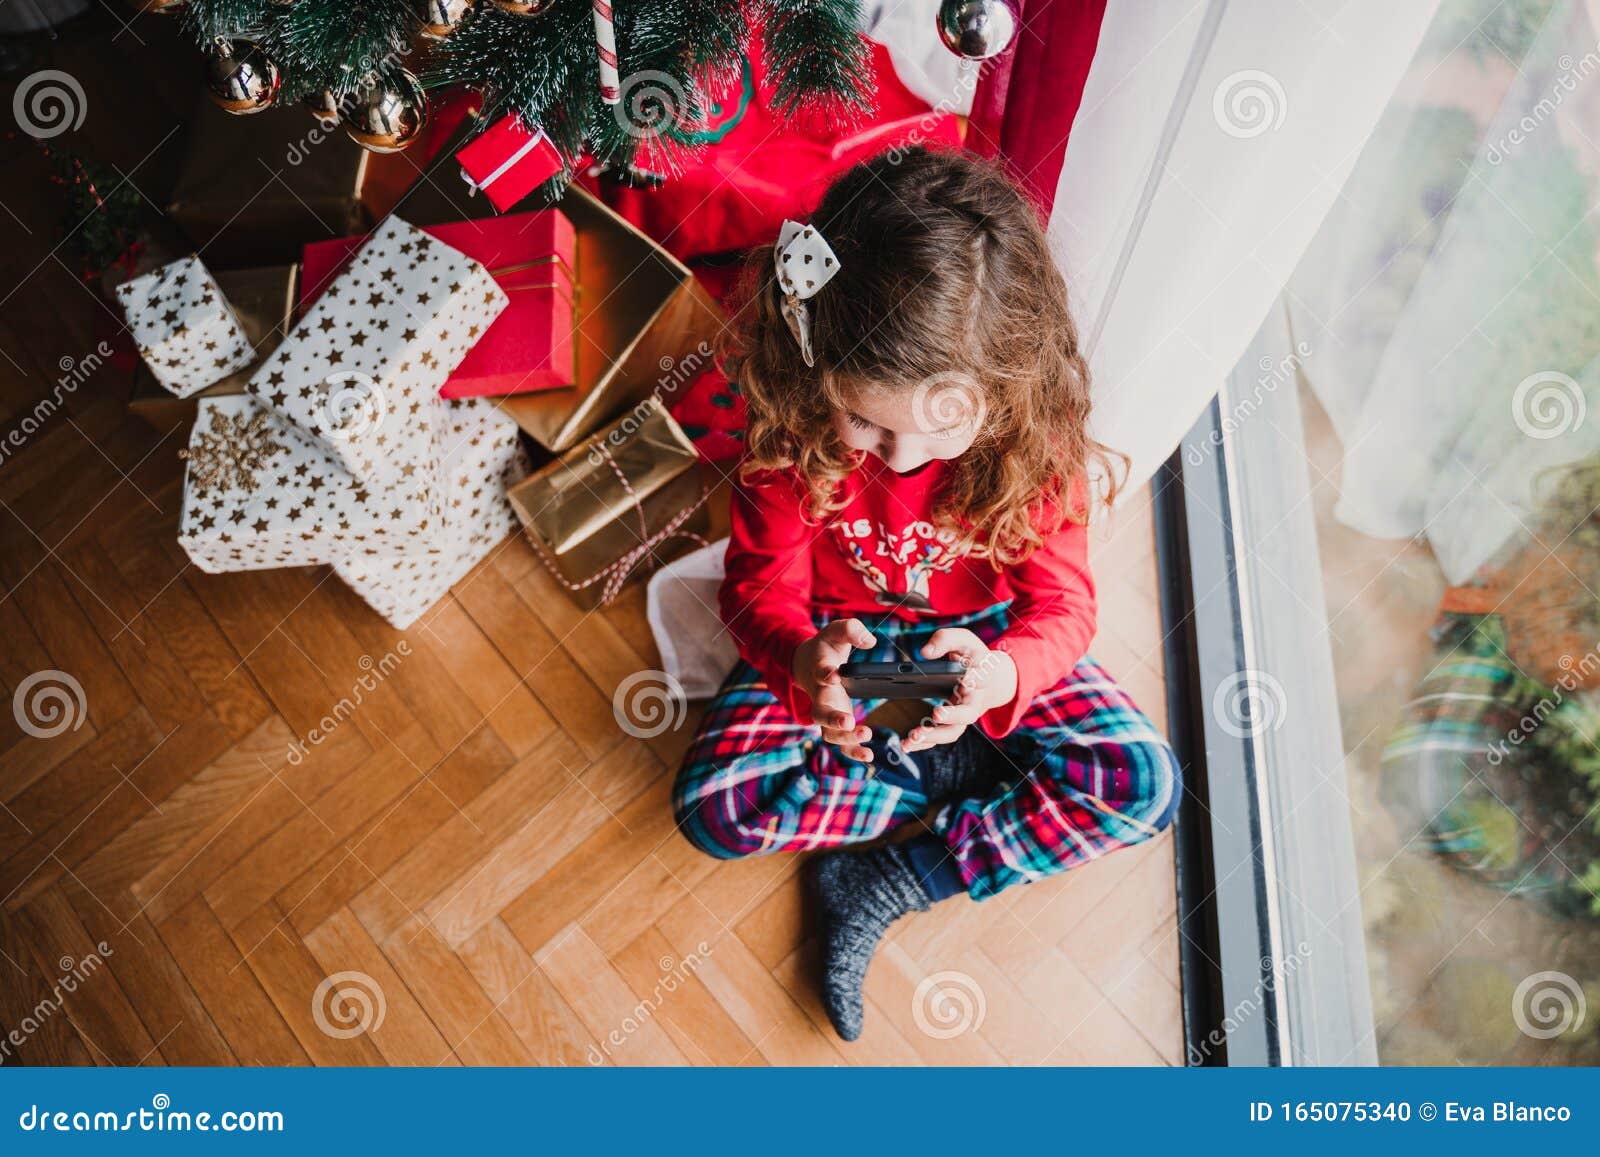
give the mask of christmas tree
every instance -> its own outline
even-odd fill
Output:
[[[871,105],[867,50],[859,35],[862,0],[490,0],[188,0],[183,20],[208,55],[207,82],[222,107],[241,113],[299,100],[328,116],[339,115],[358,142],[386,151],[405,146],[420,129],[427,93],[468,86],[484,95],[486,123],[508,113],[547,133],[568,165],[586,152],[607,165],[670,171],[692,141],[707,91],[739,70],[754,28],[761,28],[761,56],[778,110],[793,115],[847,115]]]

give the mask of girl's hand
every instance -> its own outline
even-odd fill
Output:
[[[838,668],[849,659],[852,648],[869,648],[875,645],[875,638],[855,617],[831,621],[809,640],[797,647],[791,663],[791,673],[796,683],[811,698],[814,721],[821,727],[824,740],[840,747],[845,755],[860,762],[871,763],[873,754],[863,745],[872,733],[868,727],[856,724],[852,702],[844,690]]]
[[[856,715],[837,668],[849,662],[852,647],[872,647],[876,641],[858,619],[835,619],[795,649],[795,658],[789,663],[789,672],[802,691],[811,696],[811,717],[822,730],[822,739],[837,746],[851,759],[864,763],[872,763],[872,753],[862,746],[872,735],[872,728],[856,726]]]
[[[951,742],[989,710],[1008,704],[1016,697],[1018,689],[1017,671],[1011,656],[1003,651],[992,650],[975,633],[963,628],[943,628],[936,631],[922,649],[922,656],[929,659],[952,658],[965,662],[967,670],[949,701],[936,707],[931,715],[909,733],[902,747],[905,751],[912,752]]]

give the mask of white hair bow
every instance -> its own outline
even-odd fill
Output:
[[[819,291],[839,270],[839,263],[831,247],[815,228],[789,220],[784,220],[774,251],[775,269],[783,294],[782,313],[801,350],[802,356],[808,367],[815,365],[811,336],[810,314],[805,302]]]

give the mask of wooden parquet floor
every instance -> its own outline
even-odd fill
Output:
[[[323,568],[210,576],[189,567],[173,539],[180,480],[173,445],[107,404],[50,426],[0,473],[3,500],[0,682],[7,700],[36,671],[65,671],[83,687],[83,724],[48,739],[23,733],[13,712],[0,716],[0,892],[6,1027],[20,1023],[64,974],[99,951],[104,963],[18,1051],[24,1059],[129,1064],[502,1064],[1175,1063],[1181,1052],[1170,839],[978,905],[961,898],[901,924],[871,972],[869,1032],[855,1047],[835,1041],[816,1002],[794,857],[718,864],[675,834],[668,804],[669,779],[694,722],[645,742],[618,729],[611,693],[626,676],[657,664],[638,587],[603,613],[579,612],[515,538],[409,632],[390,630]],[[1108,606],[1098,653],[1159,712],[1149,518],[1135,516],[1100,553]],[[385,1010],[373,1031],[342,1037],[333,998],[314,1000],[326,977],[345,974]],[[975,1029],[945,1038],[924,982],[937,974],[985,1010]],[[335,723],[321,744],[295,746],[329,715]]]
[[[1171,836],[978,905],[961,897],[899,924],[870,972],[868,1031],[854,1046],[835,1039],[816,1000],[795,857],[715,863],[675,834],[668,804],[669,780],[698,716],[647,742],[622,732],[611,708],[620,681],[657,663],[637,585],[603,612],[581,613],[514,538],[409,632],[392,631],[324,568],[209,576],[190,567],[174,540],[181,480],[176,438],[158,435],[126,411],[127,379],[105,366],[65,393],[54,386],[69,362],[81,364],[114,317],[53,249],[49,186],[13,168],[3,199],[17,240],[0,264],[0,703],[44,671],[66,673],[83,691],[70,726],[46,738],[24,731],[15,710],[0,709],[0,1059],[36,1064],[1174,1064],[1183,1060]],[[1162,720],[1161,650],[1148,500],[1136,495],[1095,545],[1103,608],[1094,654]],[[136,182],[163,165],[168,121],[107,129]]]

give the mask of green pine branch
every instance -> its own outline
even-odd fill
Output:
[[[576,158],[582,151],[588,119],[587,101],[595,92],[592,13],[588,4],[567,2],[536,18],[508,14],[492,6],[479,6],[459,29],[439,45],[439,63],[424,82],[430,87],[473,86],[486,94],[485,123],[493,123],[500,115],[516,113],[528,124],[541,126],[566,159]]]
[[[287,96],[297,98],[327,89],[342,97],[352,92],[373,76],[389,75],[403,67],[410,50],[416,21],[406,0],[293,0],[269,29],[266,47],[284,72]]]
[[[859,0],[765,0],[765,62],[773,88],[773,101],[781,111],[798,116],[816,116],[825,112],[844,113],[867,111],[872,105],[869,51],[858,31],[864,19]]]
[[[636,165],[657,172],[675,172],[690,150],[677,135],[704,123],[702,80],[695,65],[693,42],[696,31],[688,20],[687,4],[680,0],[659,0],[651,4],[633,4],[616,13],[621,99],[617,105],[607,105],[596,97],[591,103],[588,140],[595,157],[617,167]]]
[[[202,45],[211,43],[218,38],[231,39],[260,37],[270,26],[274,18],[282,14],[283,7],[268,0],[191,0],[183,9],[183,24]]]
[[[691,151],[694,130],[702,124],[706,92],[740,75],[753,25],[765,28],[763,61],[777,110],[784,115],[851,115],[872,105],[868,47],[857,31],[862,22],[862,0],[615,0],[614,13],[623,101],[607,106],[600,98],[591,0],[559,0],[538,16],[517,16],[481,0],[455,32],[436,45],[421,79],[425,89],[471,87],[484,94],[486,124],[511,111],[544,130],[568,161],[568,169],[586,150],[604,163],[673,172]],[[287,101],[329,89],[343,97],[370,75],[405,66],[418,25],[411,0],[189,0],[185,25],[202,46],[218,37],[252,40],[266,49],[282,71]]]

